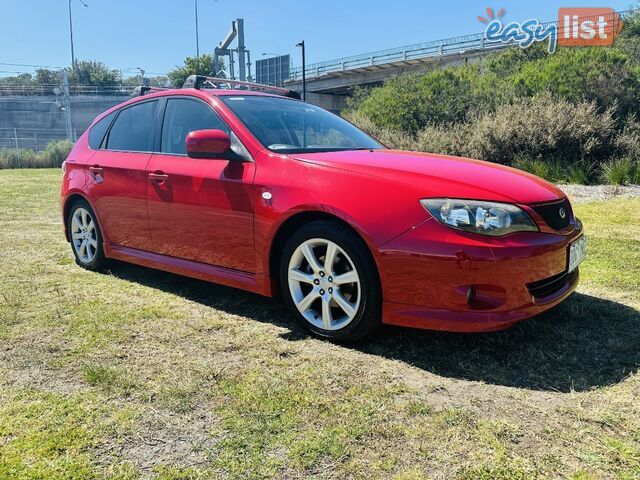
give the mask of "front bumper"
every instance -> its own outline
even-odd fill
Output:
[[[539,232],[523,232],[495,238],[461,232],[445,227],[433,219],[429,219],[378,249],[384,298],[383,309],[383,323],[419,328],[457,332],[482,332],[499,330],[549,309],[566,299],[577,287],[579,271],[568,273],[568,245],[582,234],[582,228],[578,220],[573,221],[568,228],[559,233]]]

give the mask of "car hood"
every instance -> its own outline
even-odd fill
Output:
[[[382,150],[365,150],[291,154],[290,157],[307,162],[346,170],[364,175],[374,175],[394,181],[401,182],[418,189],[423,197],[440,197],[463,198],[525,204],[554,201],[565,196],[560,190],[548,182],[538,177],[516,169],[484,161],[434,154],[381,149]]]

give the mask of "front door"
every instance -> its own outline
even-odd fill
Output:
[[[199,99],[184,98],[169,98],[166,103],[161,135],[160,152],[152,154],[147,168],[148,182],[147,191],[150,234],[154,251],[166,255],[247,272],[255,272],[252,193],[255,164],[251,162],[232,161],[224,159],[194,159],[186,156],[185,138],[190,131],[205,129],[220,129],[229,133],[230,129],[212,108]]]

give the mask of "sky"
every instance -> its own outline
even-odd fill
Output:
[[[297,0],[198,0],[201,53],[212,52],[230,29],[233,18],[243,18],[245,22],[245,45],[251,51],[252,61],[266,57],[261,54],[291,54],[295,67],[301,64],[299,49],[294,44],[305,39],[307,64],[388,48],[481,32],[484,26],[475,17],[484,14],[486,7],[505,8],[507,21],[522,21],[533,17],[543,21],[555,20],[560,7],[612,6],[617,12],[628,9],[632,0],[580,0],[576,3],[561,1],[515,1],[490,4],[484,1],[450,0],[436,2],[409,0]],[[76,59],[99,60],[129,76],[135,74],[137,67],[145,68],[147,75],[163,74],[182,63],[185,57],[195,55],[194,0],[84,0],[88,7],[84,7],[80,0],[72,0],[74,44]],[[68,10],[68,0],[0,0],[0,76],[33,71],[34,67],[20,65],[63,67],[71,63]]]

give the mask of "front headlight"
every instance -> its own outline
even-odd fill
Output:
[[[538,231],[538,227],[528,214],[520,208],[511,204],[493,202],[469,200],[440,198],[438,199],[425,199],[420,202],[437,220],[446,225],[462,230],[486,235],[499,236],[514,232],[527,231]]]

